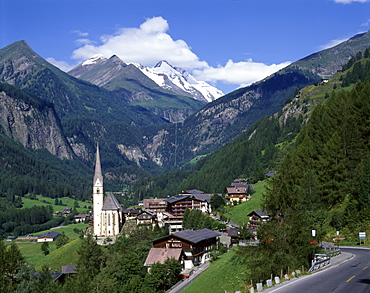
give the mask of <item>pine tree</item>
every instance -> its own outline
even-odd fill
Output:
[[[86,238],[83,239],[83,242],[78,252],[79,257],[77,263],[77,269],[78,273],[84,274],[88,277],[92,278],[100,272],[100,268],[103,261],[103,253],[99,246],[91,234],[88,234]]]

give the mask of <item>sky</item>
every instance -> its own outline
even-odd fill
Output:
[[[115,54],[127,63],[133,62],[152,67],[161,60],[167,60],[171,65],[185,68],[196,78],[207,82],[217,87],[226,93],[264,78],[293,62],[319,51],[337,44],[359,33],[368,31],[370,27],[370,0],[87,0],[0,0],[0,49],[16,41],[25,40],[36,53],[64,71],[68,71],[95,54],[102,54],[108,58]]]

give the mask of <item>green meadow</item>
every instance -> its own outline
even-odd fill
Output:
[[[35,204],[36,206],[43,205],[51,205],[53,209],[54,212],[58,211],[62,211],[66,207],[70,207],[74,208],[75,200],[67,197],[59,198],[58,201],[62,200],[63,204],[64,205],[55,205],[55,199],[50,198],[39,195],[37,195],[36,200],[23,197],[22,198],[23,205],[22,208],[26,208],[33,207]],[[76,208],[79,213],[86,213],[90,210],[89,207],[93,205],[91,201],[87,202],[77,200],[79,207]]]
[[[235,206],[227,207],[225,215],[228,219],[229,218],[235,223],[239,225],[247,224],[249,220],[248,214],[254,210],[262,209],[261,205],[262,203],[263,194],[265,191],[268,180],[267,179],[252,185],[254,186],[255,192],[252,196],[252,198],[246,202],[244,202]]]
[[[60,272],[63,265],[75,264],[78,257],[77,252],[82,242],[79,238],[79,234],[77,234],[72,230],[76,229],[83,230],[87,227],[87,224],[73,224],[66,226],[62,226],[49,230],[42,231],[32,234],[35,235],[41,235],[47,232],[51,231],[64,232],[70,240],[67,244],[58,249],[56,247],[56,242],[49,242],[49,254],[45,256],[42,251],[41,248],[42,243],[33,242],[27,241],[20,241],[16,243],[25,259],[28,264],[33,264],[37,270],[41,270],[41,269],[44,264],[56,271]],[[10,242],[6,242],[6,244],[10,245]]]
[[[230,292],[237,292],[235,291],[247,292],[245,285],[247,282],[246,277],[248,272],[245,264],[242,264],[235,255],[235,251],[231,249],[231,251],[227,253],[222,255],[219,259],[211,264],[209,268],[202,273],[193,283],[181,292],[187,293],[210,292],[219,293]]]

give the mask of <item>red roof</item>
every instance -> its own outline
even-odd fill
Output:
[[[163,264],[166,260],[170,258],[174,258],[179,261],[181,255],[182,249],[183,248],[151,248],[148,255],[144,265],[148,266],[156,263],[160,263]]]

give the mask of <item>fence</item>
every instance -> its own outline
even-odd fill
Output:
[[[323,266],[330,264],[330,261],[331,257],[335,256],[340,254],[341,252],[339,248],[332,248],[328,253],[324,254],[314,254],[314,260],[313,258],[311,267],[308,272],[312,272],[316,269],[318,269],[322,267]]]

